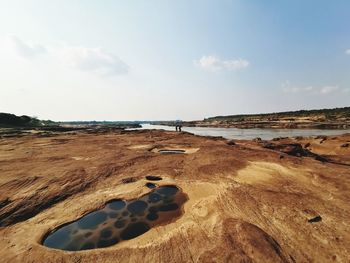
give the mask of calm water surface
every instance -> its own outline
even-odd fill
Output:
[[[159,187],[155,184],[147,182],[146,187],[153,189],[151,192],[137,199],[131,200],[124,200],[118,199],[107,203],[102,209],[91,212],[75,221],[64,225],[51,232],[43,241],[43,245],[53,248],[70,251],[76,251],[108,247],[123,241],[132,239],[145,233],[153,227],[170,222],[173,219],[178,217],[182,214],[181,208],[187,200],[187,196],[179,188],[174,185],[164,185]],[[161,180],[161,178],[152,176],[151,179]]]
[[[259,128],[253,129],[223,128],[192,127],[183,127],[182,130],[198,135],[207,136],[221,136],[228,139],[252,139],[258,137],[262,138],[264,140],[269,140],[278,137],[310,136],[323,135],[338,135],[346,133],[350,133],[350,129],[339,129],[341,130],[333,129],[263,129]],[[172,131],[175,131],[175,127],[168,126],[158,125],[143,124],[141,129],[160,129]]]

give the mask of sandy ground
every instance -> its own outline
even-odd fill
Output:
[[[64,134],[48,137],[36,135],[0,139],[0,262],[350,262],[350,147],[345,145],[350,142],[350,135],[322,138],[290,138],[269,142],[277,145],[298,143],[310,152],[326,157],[327,161],[319,161],[312,157],[298,157],[276,150],[264,148],[264,141],[237,141],[234,145],[221,138],[208,138],[180,132],[146,131],[118,131],[99,134],[87,133]],[[102,207],[107,201],[118,198],[129,199],[136,198],[150,191],[145,185],[145,175],[154,175],[162,177],[159,185],[175,184],[188,195],[188,200],[184,205],[182,215],[168,224],[157,226],[139,237],[105,248],[74,252],[51,249],[41,245],[43,237],[50,231],[61,225],[75,220],[89,212]],[[185,154],[159,154],[160,149],[185,149]]]

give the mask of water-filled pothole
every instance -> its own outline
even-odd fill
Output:
[[[43,245],[48,247],[70,251],[75,251],[107,247],[122,241],[132,239],[146,232],[151,228],[158,225],[167,223],[178,217],[182,214],[181,208],[188,198],[179,188],[173,185],[168,185],[156,188],[149,193],[137,199],[128,201],[122,200],[115,200],[108,203],[102,209],[92,212],[73,222],[59,227],[44,238]]]
[[[183,154],[187,151],[184,150],[176,149],[164,149],[157,151],[162,154]]]
[[[152,183],[149,182],[145,184],[145,186],[151,189],[152,189],[156,188],[156,185]]]
[[[158,176],[149,175],[145,177],[147,180],[153,181],[157,181],[162,180],[162,178]]]

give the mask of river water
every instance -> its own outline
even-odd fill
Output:
[[[338,135],[346,133],[350,133],[350,129],[263,129],[259,128],[251,129],[225,128],[191,127],[182,127],[182,130],[188,132],[198,135],[207,136],[221,136],[227,139],[247,139],[247,140],[259,137],[264,140],[269,140],[278,137],[313,136],[322,135]],[[160,129],[172,131],[175,131],[175,127],[170,126],[156,125],[146,124],[142,124],[142,128],[138,129]]]

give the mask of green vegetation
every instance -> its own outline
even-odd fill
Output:
[[[31,127],[44,126],[55,125],[55,122],[48,120],[39,120],[38,118],[34,117],[30,117],[25,115],[19,116],[13,114],[7,113],[0,113],[0,127]]]
[[[66,125],[106,125],[113,126],[113,125],[117,126],[134,125],[138,125],[139,128],[140,127],[139,124],[144,122],[140,121],[97,121],[93,120],[95,121],[64,121],[58,122],[59,124]]]
[[[350,107],[345,107],[341,108],[327,109],[309,110],[292,111],[272,113],[256,114],[244,114],[236,115],[220,116],[212,117],[204,119],[204,121],[248,121],[254,119],[264,119],[275,120],[285,118],[292,118],[289,120],[293,120],[293,118],[308,118],[306,117],[313,118],[317,117],[324,121],[334,121],[335,119],[346,118],[350,118]]]

